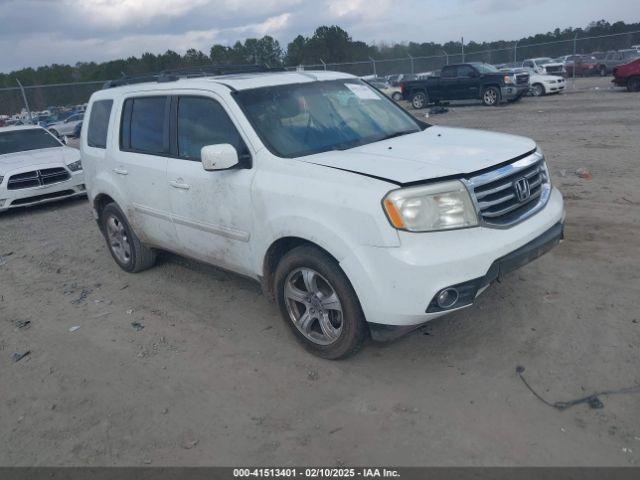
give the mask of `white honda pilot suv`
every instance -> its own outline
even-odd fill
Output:
[[[562,239],[564,215],[562,195],[552,185],[543,154],[532,140],[510,135],[432,126],[417,120],[378,91],[352,75],[328,71],[270,72],[203,75],[197,78],[163,74],[152,78],[113,81],[92,95],[87,111],[88,125],[82,130],[81,152],[90,200],[114,261],[127,272],[138,272],[153,266],[157,250],[167,250],[227,269],[260,281],[267,296],[274,298],[286,323],[307,349],[324,358],[337,359],[355,352],[369,334],[374,340],[390,340],[441,315],[469,306],[490,283],[547,251]]]

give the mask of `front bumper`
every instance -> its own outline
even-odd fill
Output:
[[[512,100],[520,97],[526,94],[529,88],[529,84],[525,85],[513,85],[505,86],[501,87],[501,96],[503,100]]]
[[[0,213],[13,208],[26,207],[56,201],[61,199],[79,196],[86,195],[86,191],[83,171],[77,172],[70,172],[70,179],[51,185],[12,190],[7,189],[8,178],[17,172],[12,172],[6,175],[2,184],[0,184]],[[58,167],[61,165],[54,165],[53,166]]]
[[[350,280],[357,294],[367,321],[373,325],[372,334],[381,329],[394,330],[409,330],[437,317],[472,304],[475,297],[484,287],[510,270],[513,265],[517,267],[525,263],[517,263],[524,258],[529,261],[536,257],[533,253],[512,258],[511,254],[524,248],[564,221],[564,207],[561,193],[554,187],[544,208],[526,220],[510,228],[498,229],[481,226],[472,228],[440,232],[420,233],[399,232],[402,246],[395,248],[365,247],[354,249],[353,254],[341,260],[340,264]],[[452,310],[428,311],[435,294],[448,287],[469,283],[474,282],[469,302],[457,305]],[[544,253],[545,249],[537,249],[538,254]]]

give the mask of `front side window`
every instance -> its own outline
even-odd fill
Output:
[[[113,102],[112,100],[101,100],[93,103],[89,120],[87,139],[87,144],[92,147],[101,148],[106,148],[106,144],[109,120]]]
[[[179,98],[177,114],[177,141],[178,155],[183,158],[194,160],[200,160],[202,147],[209,145],[222,144],[230,144],[235,147],[239,155],[245,153],[246,148],[236,128],[222,106],[216,101],[209,98],[184,96]]]
[[[475,64],[475,68],[481,73],[485,74],[490,73],[495,73],[500,71],[497,68],[492,65],[484,63],[480,64]]]
[[[167,115],[167,97],[137,97],[128,99],[124,103],[121,133],[121,145],[123,149],[141,153],[154,154],[163,154],[168,152]]]
[[[345,79],[268,87],[237,91],[234,96],[264,143],[276,155],[290,158],[334,150],[342,150],[402,135],[419,132],[422,128],[415,119],[392,101],[363,82],[355,79]]]
[[[458,67],[458,77],[466,78],[470,78],[473,77],[475,71],[472,67],[465,65],[463,65]]]
[[[61,143],[45,130],[40,128],[34,128],[32,129],[24,129],[4,132],[0,132],[0,155],[8,154],[25,151],[34,150],[57,147],[63,147]]]

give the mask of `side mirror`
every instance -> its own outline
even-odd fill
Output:
[[[229,144],[219,144],[215,145],[208,145],[201,148],[201,159],[204,170],[209,171],[225,170],[236,166],[239,162],[238,154],[235,148]]]

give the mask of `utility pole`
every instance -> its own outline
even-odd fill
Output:
[[[369,59],[372,63],[373,69],[373,75],[377,77],[376,65],[376,61],[371,57],[369,57]]]
[[[572,88],[575,89],[576,67],[577,63],[576,59],[577,47],[577,42],[578,32],[576,32],[576,33],[573,40],[573,62],[572,83]]]
[[[327,70],[327,66],[323,59],[321,58],[320,57],[320,62],[321,62],[325,71]]]
[[[414,57],[412,55],[408,54],[409,60],[410,58],[411,68],[411,74],[415,74],[414,61]]]
[[[514,63],[517,62],[517,48],[519,41],[516,41],[514,47],[514,59],[513,61]]]
[[[465,38],[461,37],[461,41],[462,57],[462,61],[464,64],[465,60],[464,45],[464,39]]]
[[[26,110],[28,115],[30,125],[31,124],[33,124],[33,120],[28,102],[24,88],[19,80],[16,77],[16,81],[21,91]]]

